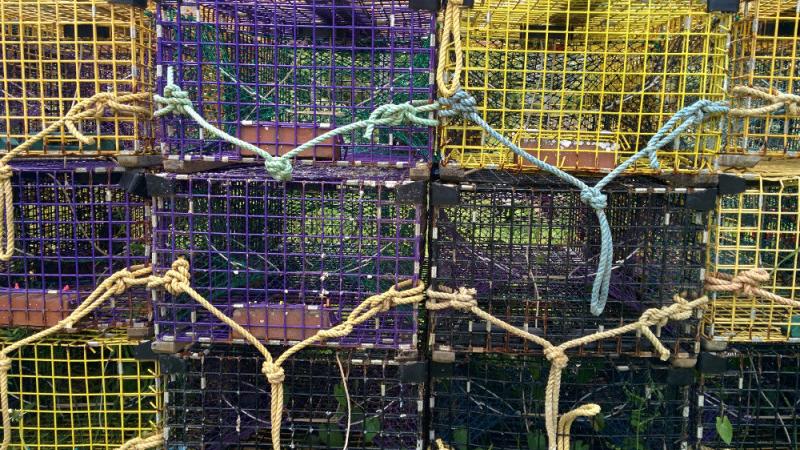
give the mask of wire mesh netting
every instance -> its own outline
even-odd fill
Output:
[[[24,347],[13,354],[8,384],[12,432],[10,448],[16,450],[49,449],[115,449],[128,440],[151,432],[161,411],[162,393],[157,380],[160,375],[157,363],[136,361],[132,356],[134,344],[117,335],[79,335],[71,334],[54,336]],[[0,345],[4,346],[22,337],[18,330],[3,329]]]
[[[367,118],[378,105],[433,98],[432,77],[434,17],[428,12],[410,10],[406,1],[390,0],[339,2],[309,2],[298,0],[169,0],[158,3],[159,40],[158,61],[163,87],[166,68],[174,66],[178,84],[188,92],[199,112],[212,124],[273,154],[282,154],[329,129]],[[430,157],[433,136],[429,128],[417,126],[393,126],[391,130],[379,129],[372,141],[362,138],[360,131],[352,131],[338,140],[327,141],[299,156],[320,161],[326,160],[411,162]],[[228,143],[204,133],[189,119],[169,115],[163,121],[165,152],[185,158],[239,159],[244,156]]]
[[[571,449],[677,449],[688,440],[690,395],[686,369],[674,369],[653,359],[624,358],[620,359],[596,358],[573,358],[562,374],[560,408],[563,413],[590,402],[601,406],[601,412],[593,418],[578,418],[571,428]],[[545,357],[478,354],[463,354],[452,366],[452,373],[432,379],[432,437],[441,438],[458,450],[477,449],[513,449],[548,450],[544,419],[545,390],[550,364]]]
[[[798,205],[800,177],[757,177],[749,181],[745,192],[733,195],[724,195],[719,198],[715,216],[711,225],[708,265],[709,272],[721,272],[732,275],[748,269],[763,268],[770,272],[772,279],[763,285],[764,289],[790,299],[798,298],[797,276],[800,259],[798,255],[800,244],[800,209]],[[712,297],[711,310],[705,314],[704,332],[707,337],[725,340],[749,342],[768,341],[791,341],[800,338],[800,317],[796,308],[751,296],[728,293],[714,293]]]
[[[741,11],[734,22],[731,32],[731,78],[733,86],[746,85],[768,90],[774,93],[780,92],[794,94],[800,93],[800,66],[797,62],[799,48],[800,14],[795,0],[751,0],[742,2]],[[752,117],[732,118],[730,124],[730,138],[728,150],[734,152],[746,152],[776,155],[796,156],[800,146],[797,136],[800,131],[800,122],[796,117],[792,118],[788,110]],[[751,100],[745,99],[736,101],[735,106],[751,107],[762,106]]]
[[[705,0],[664,1],[660,0],[587,0],[578,2],[562,0],[487,0],[462,10],[461,35],[464,45],[463,88],[475,96],[480,114],[490,125],[536,157],[559,167],[586,170],[610,169],[645,145],[649,139],[674,113],[700,99],[723,100],[730,15],[707,13]],[[459,120],[445,125],[441,133],[441,151],[446,161],[459,162],[462,167],[534,168],[473,124]],[[708,157],[721,147],[719,127],[711,123],[690,131],[659,154],[662,166],[682,170],[696,170],[708,166]],[[646,171],[647,166],[639,163],[635,168]],[[452,58],[446,69],[452,70]]]
[[[697,403],[700,411],[701,439],[698,445],[710,449],[767,449],[785,450],[798,448],[800,429],[800,352],[784,346],[754,346],[740,348],[727,354],[727,366],[723,373],[702,375],[700,379]],[[717,420],[728,422],[730,426],[717,426]]]
[[[479,306],[502,320],[557,343],[637,320],[646,309],[671,305],[675,294],[699,295],[705,251],[703,211],[694,210],[692,197],[713,193],[703,189],[674,188],[653,180],[642,178],[621,179],[607,187],[608,203],[606,210],[614,241],[611,285],[605,311],[598,318],[589,313],[589,301],[601,246],[600,230],[595,212],[580,200],[580,191],[552,177],[541,175],[520,175],[485,170],[472,173],[460,188],[460,200],[456,206],[433,206],[433,238],[431,242],[432,287],[475,288]],[[538,346],[496,327],[491,327],[469,313],[452,310],[431,314],[432,344],[460,350],[511,352],[541,352]],[[642,336],[628,334],[585,346],[579,351],[592,354],[608,353],[643,354],[652,351],[652,345]],[[691,351],[697,331],[696,319],[679,323],[670,323],[657,331],[666,346],[680,352]]]
[[[344,447],[346,440],[350,449],[408,449],[421,448],[421,385],[404,383],[399,379],[399,366],[393,353],[381,351],[361,352],[322,350],[304,350],[290,358],[285,365],[284,404],[281,428],[281,448],[323,449]],[[167,428],[167,448],[242,449],[270,449],[270,386],[261,370],[263,357],[250,347],[219,347],[215,346],[186,357],[184,372],[169,376],[166,386],[169,400],[166,406]]]
[[[149,208],[141,197],[125,192],[117,183],[122,175],[119,168],[112,163],[100,161],[21,161],[14,164],[11,183],[14,197],[15,251],[10,261],[0,263],[0,326],[29,327],[49,327],[63,319],[107,277],[118,270],[149,261]],[[140,324],[149,320],[150,310],[147,292],[142,288],[131,288],[128,293],[116,296],[76,325],[90,328]]]
[[[0,2],[1,42],[3,49],[0,66],[2,82],[0,106],[0,144],[3,148],[16,146],[64,116],[73,105],[98,93],[107,92],[118,94],[148,92],[152,91],[153,38],[152,17],[142,9],[120,4],[115,5],[103,0],[8,0]],[[112,155],[124,151],[144,151],[153,148],[152,128],[147,120],[127,115],[118,115],[82,121],[80,128],[87,136],[99,135],[95,144],[87,145],[79,142],[69,134],[66,126],[34,145],[23,154],[42,155]]]
[[[411,185],[405,170],[369,168],[301,165],[296,168],[291,182],[276,182],[261,166],[187,176],[166,176],[174,181],[175,194],[158,199],[154,210],[155,222],[154,251],[159,268],[168,268],[174,259],[186,255],[192,265],[192,286],[220,309],[262,339],[279,342],[298,341],[344,320],[350,311],[369,296],[386,291],[401,280],[418,280],[424,222],[423,196],[406,203],[398,192]],[[163,340],[228,342],[240,337],[191,300],[163,293],[155,304],[158,333]],[[362,324],[349,336],[333,342],[337,344],[396,348],[416,345],[417,305],[403,305]]]

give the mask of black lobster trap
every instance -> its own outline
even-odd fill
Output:
[[[400,360],[396,352],[376,350],[365,352],[347,350],[307,349],[294,355],[285,363],[284,402],[281,429],[281,448],[315,449],[342,448],[346,442],[350,449],[422,449],[422,384],[403,380]],[[272,449],[270,437],[270,386],[262,372],[263,356],[249,346],[209,346],[183,355],[171,365],[173,372],[166,376],[166,423],[167,449]],[[281,347],[269,348],[275,356]]]
[[[696,401],[698,415],[697,446],[710,449],[796,449],[800,443],[800,352],[790,346],[770,346],[744,345],[715,355],[702,353],[697,364],[701,373]]]
[[[692,369],[679,369],[653,359],[629,357],[613,358],[584,357],[572,359],[562,373],[560,407],[561,414],[591,402],[600,406],[601,412],[592,418],[578,418],[571,427],[571,448],[576,450],[617,449],[680,449],[689,439],[689,425],[690,385],[694,378]],[[440,439],[457,450],[480,449],[513,449],[548,450],[544,413],[546,386],[551,365],[545,357],[530,355],[513,355],[465,353],[452,364],[433,364],[431,385],[432,407],[431,440]]]
[[[433,183],[431,190],[431,286],[435,289],[475,288],[479,307],[515,326],[558,343],[637,320],[646,309],[671,305],[676,294],[693,298],[701,292],[707,234],[704,215],[714,206],[716,187],[678,188],[650,178],[627,178],[615,181],[604,189],[608,204],[606,210],[613,237],[613,264],[609,296],[604,313],[597,318],[589,312],[589,302],[601,248],[600,224],[592,208],[581,202],[581,191],[556,178],[540,174],[523,175],[484,170],[470,173],[460,184]],[[538,346],[481,321],[468,312],[448,310],[432,313],[430,343],[440,349],[518,353],[541,352]],[[581,347],[580,354],[649,354],[653,347],[642,335],[630,334]],[[683,323],[673,322],[655,331],[669,349],[693,353],[697,329],[695,319]]]

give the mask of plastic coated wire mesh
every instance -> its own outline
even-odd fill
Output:
[[[20,161],[13,164],[14,173],[12,181],[16,235],[14,255],[10,261],[0,263],[0,326],[29,327],[45,327],[54,325],[65,317],[107,277],[118,270],[149,261],[149,208],[141,197],[126,192],[117,184],[121,176],[120,169],[110,162],[96,161]],[[150,308],[144,288],[134,288],[126,294],[115,297],[76,326],[82,327],[132,325],[148,321]]]
[[[694,0],[667,1],[657,0],[578,0],[485,0],[462,10],[461,30],[465,59],[461,85],[476,98],[480,114],[489,124],[535,156],[559,167],[592,171],[612,168],[646,144],[653,133],[677,111],[699,99],[722,100],[727,61],[729,15],[706,13],[706,1]],[[443,158],[468,167],[533,168],[474,125],[460,120],[445,125],[440,135]],[[690,132],[660,153],[663,169],[697,170],[707,165],[707,157],[721,147],[719,127],[713,122]],[[647,170],[643,162],[637,169]],[[452,61],[446,68],[452,71]]]
[[[190,94],[198,110],[211,123],[274,154],[282,154],[328,129],[368,118],[371,111],[382,104],[431,99],[433,94],[432,72],[434,19],[430,12],[410,10],[405,0],[355,0],[351,2],[309,2],[298,0],[167,0],[159,4],[158,23],[160,34],[158,49],[158,68],[163,83],[167,67],[175,67],[177,83]],[[350,132],[340,140],[326,142],[300,156],[322,161],[327,160],[412,162],[431,157],[432,133],[427,127],[402,126],[378,130],[372,142],[362,138],[359,131]],[[239,159],[241,155],[230,144],[202,133],[198,126],[188,119],[170,115],[163,120],[164,152],[183,158]]]
[[[323,449],[344,447],[349,410],[351,423],[348,449],[409,449],[420,448],[422,421],[421,385],[404,383],[399,378],[399,366],[392,353],[380,351],[366,353],[324,350],[305,350],[290,358],[284,366],[287,375],[284,384],[284,407],[281,436],[282,448]],[[270,449],[270,387],[261,370],[263,357],[249,347],[212,347],[185,358],[184,372],[168,376],[166,387],[169,400],[166,405],[167,425],[167,449]]]
[[[187,176],[165,175],[175,183],[174,195],[157,198],[155,210],[154,250],[157,266],[164,270],[179,256],[187,256],[191,265],[193,287],[213,303],[260,338],[273,342],[298,341],[339,322],[368,296],[384,292],[401,280],[419,278],[424,214],[422,193],[410,203],[398,202],[398,192],[408,185],[407,171],[397,169],[298,165],[290,182],[276,182],[261,166]],[[227,342],[235,338],[227,327],[193,302],[164,293],[159,296],[156,305],[157,334],[164,340]],[[395,348],[416,345],[417,305],[407,305],[392,310],[359,326],[352,335],[338,340],[338,344]]]
[[[127,440],[152,432],[161,408],[162,395],[158,379],[160,375],[157,362],[140,362],[131,357],[134,344],[117,335],[70,335],[55,336],[23,348],[12,355],[13,360],[9,376],[9,399],[12,412],[12,426],[11,449],[20,450],[46,449],[50,450],[99,449],[115,449]],[[3,329],[2,346],[21,338],[13,330]]]
[[[800,177],[771,178],[761,177],[748,181],[747,190],[741,194],[720,196],[716,213],[711,225],[708,265],[708,271],[731,274],[757,267],[767,269],[772,275],[772,280],[761,287],[789,299],[796,299],[798,295],[797,277],[800,260],[798,249],[800,245],[800,193],[799,189]],[[707,337],[723,340],[746,342],[773,341],[793,341],[800,337],[800,318],[794,308],[754,297],[724,293],[712,294],[711,308],[704,316],[704,332]]]
[[[674,295],[683,293],[691,297],[700,293],[704,253],[705,212],[693,209],[690,198],[711,193],[701,189],[672,188],[656,181],[643,178],[622,179],[607,187],[608,205],[606,210],[614,241],[613,267],[608,301],[603,315],[596,317],[589,312],[589,301],[600,249],[600,230],[594,210],[581,203],[579,190],[551,177],[535,174],[526,176],[483,170],[471,174],[461,187],[459,204],[450,206],[436,206],[432,199],[431,286],[476,288],[479,306],[502,320],[558,343],[637,320],[646,309],[672,304]],[[453,310],[432,314],[431,325],[433,344],[460,350],[510,352],[542,352],[538,346],[485,323],[468,313]],[[612,353],[645,354],[653,348],[644,337],[628,334],[586,346],[581,352],[591,354]],[[690,351],[696,334],[696,320],[680,323],[671,323],[659,331],[666,346],[679,351]],[[706,206],[713,209],[713,196]]]
[[[797,94],[800,90],[800,66],[797,62],[799,46],[800,17],[797,0],[755,0],[742,2],[741,11],[732,27],[731,85],[746,85],[788,93]],[[800,141],[797,136],[800,131],[800,121],[796,118],[790,118],[785,111],[758,117],[734,119],[730,124],[729,151],[795,156],[800,148]],[[736,106],[757,106],[756,102],[741,99]]]
[[[119,95],[127,93],[150,92],[152,88],[153,40],[152,17],[141,9],[120,4],[114,5],[104,0],[5,0],[0,3],[0,45],[4,49],[0,59],[0,79],[0,146],[14,147],[65,115],[74,104],[101,92],[109,92]],[[125,151],[143,151],[153,148],[152,129],[148,121],[121,114],[83,121],[79,127],[86,135],[100,135],[95,145],[83,145],[69,135],[65,127],[31,148],[26,154],[69,155],[110,155]]]
[[[800,410],[798,406],[800,402],[800,352],[785,346],[753,346],[740,348],[727,354],[727,367],[723,373],[706,374],[700,377],[698,400],[701,427],[698,445],[708,449],[796,449],[800,442]],[[717,432],[716,419],[728,418],[732,426],[732,440],[728,445]]]
[[[565,412],[587,403],[597,403],[601,408],[601,413],[593,419],[579,418],[571,428],[571,449],[677,449],[688,440],[690,393],[686,384],[691,383],[691,369],[676,369],[652,359],[573,358],[562,375],[560,409]],[[465,354],[431,382],[432,408],[431,438],[441,438],[459,450],[478,449],[515,449],[544,450],[548,448],[544,420],[545,389],[550,366],[545,357],[513,357],[505,355]]]

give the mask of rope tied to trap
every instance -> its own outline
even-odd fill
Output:
[[[442,31],[439,45],[437,70],[436,75],[437,87],[441,96],[449,97],[455,94],[460,88],[460,78],[463,67],[463,55],[460,26],[460,7],[463,6],[463,0],[449,0],[445,8],[441,11],[439,20],[442,24]],[[445,67],[448,61],[448,48],[452,43],[455,59],[453,71],[449,85],[447,84],[446,79]]]
[[[634,322],[610,330],[600,331],[556,345],[541,337],[527,332],[500,319],[480,308],[477,301],[475,289],[462,287],[455,289],[440,285],[437,289],[428,289],[426,308],[432,311],[454,308],[471,313],[510,333],[539,345],[543,348],[544,355],[551,365],[545,392],[545,423],[550,449],[569,450],[569,433],[572,422],[579,417],[590,417],[600,413],[600,406],[592,404],[583,405],[564,414],[559,418],[559,405],[561,376],[569,361],[566,350],[632,332],[639,332],[653,345],[661,360],[668,360],[670,352],[649,328],[656,326],[662,326],[671,320],[687,320],[694,310],[708,303],[707,296],[690,301],[676,295],[672,304],[659,308],[648,309]]]
[[[764,289],[761,286],[765,283],[769,282],[772,278],[768,271],[758,268],[741,271],[735,275],[716,272],[707,274],[705,281],[705,290],[711,292],[725,292],[740,295],[760,298],[787,306],[800,307],[800,301],[787,298]]]
[[[148,450],[161,447],[165,444],[165,440],[161,434],[154,434],[146,437],[136,437],[122,444],[117,450]]]
[[[301,153],[340,135],[344,135],[356,130],[365,129],[364,138],[371,139],[376,126],[396,126],[408,123],[423,126],[432,127],[438,125],[438,120],[422,117],[439,109],[438,103],[425,100],[416,100],[398,104],[385,104],[373,110],[368,119],[358,121],[333,129],[306,142],[279,156],[275,156],[259,147],[231,135],[205,120],[195,109],[188,93],[175,83],[174,71],[171,66],[167,71],[167,82],[161,95],[153,95],[154,100],[160,107],[153,115],[157,117],[173,114],[189,117],[201,127],[212,135],[234,146],[257,154],[263,158],[266,170],[277,181],[291,181],[293,171],[292,160]]]
[[[741,98],[749,98],[762,100],[768,103],[760,107],[737,108],[731,108],[729,114],[733,116],[744,117],[755,117],[775,113],[782,110],[788,115],[795,116],[800,116],[800,95],[784,93],[777,90],[748,86],[736,86],[731,89],[731,96]]]

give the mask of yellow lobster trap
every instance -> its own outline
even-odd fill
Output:
[[[720,196],[711,226],[707,270],[733,275],[747,269],[762,268],[770,272],[772,279],[762,285],[763,289],[789,299],[797,299],[800,288],[798,281],[800,262],[800,176],[777,177],[759,175],[749,177],[745,191],[738,194]],[[800,311],[793,307],[754,296],[725,293],[712,293],[710,307],[704,316],[704,333],[706,338],[719,341],[744,342],[800,342]]]
[[[677,111],[699,99],[720,100],[724,98],[730,14],[707,12],[704,0],[476,0],[474,7],[462,9],[460,27],[464,58],[461,86],[476,98],[479,112],[490,125],[536,157],[566,170],[606,172],[647,144],[648,139]],[[465,168],[494,167],[509,169],[533,168],[472,124],[458,120],[444,125],[440,145],[443,162],[456,162]],[[720,123],[706,122],[659,152],[662,169],[690,171],[707,167],[713,154],[722,146]],[[452,56],[444,70],[451,74],[455,66]],[[644,163],[635,170],[648,170]]]
[[[800,94],[800,6],[798,0],[754,0],[742,2],[740,13],[732,26],[732,43],[731,72],[732,86],[743,85],[757,88],[772,94]],[[785,109],[753,117],[732,118],[729,125],[730,133],[728,151],[732,153],[752,153],[766,155],[797,156],[800,149],[800,119]],[[738,99],[733,97],[734,106],[750,107],[763,105],[752,99]]]
[[[82,450],[119,448],[124,442],[153,432],[162,403],[157,361],[138,361],[133,356],[134,345],[120,335],[62,335],[51,337],[25,347],[10,355],[12,364],[9,374],[9,397],[12,432],[10,448],[22,450],[47,449]],[[1,346],[19,339],[14,330],[4,329]]]
[[[65,115],[78,103],[100,93],[119,95],[150,92],[152,88],[153,43],[152,14],[129,4],[113,4],[105,0],[0,0],[1,45],[0,64],[0,151],[6,151],[22,143]],[[81,133],[97,138],[91,145],[76,140],[66,124],[36,144],[22,155],[113,155],[123,152],[144,152],[153,147],[152,128],[148,119],[140,115],[106,114],[101,117],[91,118],[75,124]],[[134,105],[151,110],[150,100],[137,100]]]

